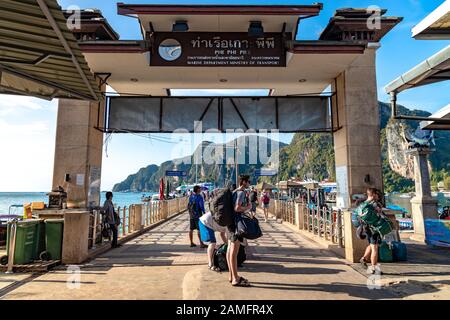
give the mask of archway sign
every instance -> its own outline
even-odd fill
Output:
[[[353,61],[365,52],[367,41],[338,41],[334,38],[337,27],[330,28],[318,41],[297,41],[299,20],[317,16],[322,8],[322,4],[290,6],[245,6],[195,5],[191,6],[163,5],[131,5],[118,3],[119,14],[138,18],[143,32],[144,40],[132,41],[106,40],[84,41],[80,43],[91,68],[102,74],[108,74],[107,83],[120,94],[107,99],[103,124],[96,127],[104,132],[115,133],[131,132],[168,133],[176,131],[189,133],[211,131],[225,132],[229,130],[277,130],[281,132],[335,132],[339,127],[335,95],[330,89],[337,76],[343,72]],[[239,96],[225,97],[214,95],[207,97],[171,97],[171,89],[233,89],[264,89],[271,93],[266,97],[243,97]],[[358,21],[365,29],[367,24]]]

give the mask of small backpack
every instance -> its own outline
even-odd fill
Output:
[[[195,197],[191,197],[188,204],[188,211],[191,218],[195,216],[197,211]]]
[[[234,200],[233,192],[229,188],[225,188],[218,191],[217,195],[213,198],[212,203],[211,211],[214,219],[220,226],[228,226],[232,225],[235,221],[234,203],[233,198]]]
[[[256,202],[257,200],[257,193],[254,191],[251,192],[250,201],[252,202]]]

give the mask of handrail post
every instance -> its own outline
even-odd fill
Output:
[[[95,210],[93,211],[94,215],[93,231],[92,242],[92,247],[90,248],[94,249],[96,248],[97,230],[97,216],[98,212]]]
[[[15,250],[15,246],[17,231],[17,220],[15,219],[11,222],[10,231],[11,233],[9,241],[8,263],[7,270],[6,274],[12,274],[13,272],[14,262]]]
[[[339,247],[343,248],[342,230],[342,212],[339,208],[337,216],[337,229],[338,243]]]

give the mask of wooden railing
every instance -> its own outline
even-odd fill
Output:
[[[187,210],[188,197],[168,200],[129,205],[130,206],[116,207],[115,209],[121,220],[121,224],[118,231],[119,239],[157,223],[162,221],[180,212]],[[94,210],[92,214],[89,237],[89,248],[95,248],[95,244],[101,243],[103,241],[102,234],[102,217],[98,211]]]

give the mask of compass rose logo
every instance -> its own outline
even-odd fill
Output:
[[[163,41],[162,41],[160,45],[158,50],[161,57],[163,59],[167,61],[174,61],[178,59],[182,54],[182,49],[181,45],[177,40],[173,39],[167,39]]]

